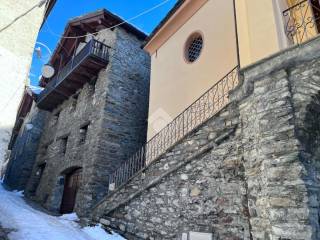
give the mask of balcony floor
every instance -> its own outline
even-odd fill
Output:
[[[41,109],[51,111],[75,93],[78,89],[82,88],[85,83],[89,82],[98,75],[99,71],[103,68],[108,64],[108,60],[104,59],[94,56],[88,56],[73,69],[70,74],[67,75],[66,78],[53,88],[43,97],[38,101],[38,107]]]

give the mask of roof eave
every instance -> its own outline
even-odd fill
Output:
[[[182,5],[186,0],[178,0],[176,4],[173,7],[167,14],[164,18],[156,27],[149,36],[146,40],[146,42],[143,47],[146,47],[152,40],[155,36],[161,29],[170,19]]]
[[[57,1],[58,0],[49,0],[45,7],[46,7],[46,11],[45,11],[43,20],[40,28],[42,28],[44,24],[52,10]]]
[[[173,35],[197,12],[210,0],[199,0],[195,1],[191,0],[180,0],[168,14],[164,19],[152,33],[143,48],[152,55]]]

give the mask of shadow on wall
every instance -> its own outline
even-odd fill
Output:
[[[33,123],[36,123],[36,118],[32,123],[24,125],[20,130],[19,134],[16,138],[13,145],[8,161],[4,178],[4,182],[9,188],[21,191],[25,189],[27,182],[31,175],[37,152],[40,136],[41,138],[41,128],[37,127]]]
[[[74,212],[74,211],[80,203],[78,197],[78,191],[80,190],[82,175],[82,167],[78,166],[69,167],[56,176],[54,178],[52,187],[48,187],[48,182],[46,181],[48,176],[48,169],[46,169],[46,164],[40,164],[35,171],[35,175],[31,178],[25,193],[27,197],[32,199],[38,202],[51,212],[56,213],[60,213],[65,214]]]
[[[319,123],[320,119],[320,91],[315,95],[313,96],[311,102],[307,105],[306,109],[306,113],[304,118],[301,123],[297,132],[298,137],[303,145],[304,152],[301,155],[304,166],[307,171],[307,173],[304,178],[305,178],[305,182],[309,182],[308,191],[309,199],[320,199],[320,192],[318,187],[320,184],[320,125]],[[309,206],[315,211],[310,211],[309,217],[310,221],[315,224],[316,231],[312,233],[315,239],[319,239],[320,233],[320,208],[319,201],[310,201]]]

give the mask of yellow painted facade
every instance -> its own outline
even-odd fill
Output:
[[[278,51],[281,48],[279,39],[279,35],[277,29],[277,21],[276,14],[277,14],[274,10],[274,5],[273,1],[269,0],[236,0],[237,7],[238,27],[240,50],[241,61],[241,65],[244,66],[248,65],[260,59]]]
[[[238,64],[237,59],[236,37],[235,30],[233,0],[186,0],[184,4],[176,11],[149,41],[145,48],[150,54],[152,58],[148,135],[148,139],[152,138],[155,134],[176,117],[206,91],[217,82],[234,67]],[[302,1],[292,0],[236,0],[236,10],[239,41],[239,48],[241,67],[244,67],[288,47],[292,44],[297,43],[297,35],[303,42],[312,36],[316,36],[318,32],[315,26],[309,26],[307,37],[298,32],[292,32],[289,38],[287,35],[288,25],[301,22],[301,16],[314,16],[310,6],[299,6],[299,12],[295,10],[290,12],[290,16],[284,17],[282,12]],[[203,35],[204,44],[199,59],[193,63],[187,63],[184,56],[186,43],[190,35],[197,31]],[[191,14],[192,5],[196,10]],[[306,14],[300,16],[301,11]],[[183,11],[187,12],[184,16]]]
[[[215,1],[209,0],[202,8],[173,35],[152,56],[150,97],[149,122],[148,137],[150,138],[159,130],[167,124],[208,89],[212,86],[214,82],[221,78],[237,64],[236,59],[236,52],[234,25],[233,18],[225,18],[224,14],[233,15],[232,0]],[[184,54],[185,43],[189,36],[196,31],[201,31],[204,41],[204,46],[199,59],[195,62],[190,64],[185,61]],[[217,20],[214,24],[207,16],[213,16],[217,19],[224,19],[223,24]],[[231,29],[231,31],[225,31],[225,29]]]

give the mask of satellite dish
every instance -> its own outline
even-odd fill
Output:
[[[45,64],[42,68],[42,76],[45,78],[50,78],[54,75],[55,71],[53,67],[51,65],[47,64]]]

